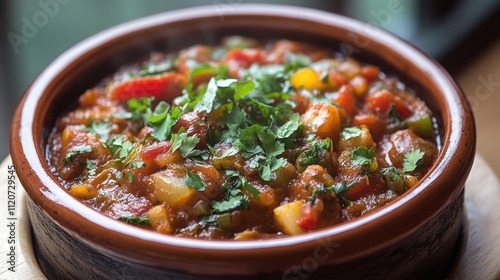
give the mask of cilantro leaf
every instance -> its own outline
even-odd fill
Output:
[[[260,200],[260,191],[250,184],[248,183],[247,179],[241,176],[240,177],[241,183],[243,188],[251,194],[258,200]]]
[[[87,154],[92,153],[92,148],[89,146],[84,145],[80,146],[77,146],[73,148],[68,152],[66,154],[63,161],[64,165],[68,164],[77,156],[83,154]]]
[[[109,123],[103,120],[99,122],[95,122],[91,119],[89,119],[90,124],[88,125],[90,126],[84,129],[88,132],[90,132],[96,134],[100,137],[102,137],[108,134],[110,131]]]
[[[255,87],[255,84],[251,81],[243,81],[241,82],[237,82],[236,85],[235,89],[234,100],[237,101],[241,100],[242,98],[247,96],[252,92]]]
[[[129,171],[127,175],[128,181],[129,183],[133,183],[134,179],[134,175],[133,173]]]
[[[134,161],[130,163],[131,167],[134,168],[140,168],[146,165],[145,164],[145,163],[141,161]]]
[[[159,141],[163,141],[167,139],[170,135],[172,131],[172,129],[179,119],[181,115],[182,111],[179,107],[173,107],[169,112],[165,113],[165,118],[160,122],[155,123],[152,121],[158,121],[154,115],[149,118],[149,122],[153,123],[152,127],[154,130],[153,137]]]
[[[307,166],[319,163],[326,153],[331,151],[332,145],[332,139],[328,138],[324,140],[318,140],[314,142],[304,151],[300,154],[297,160],[298,165],[305,169]]]
[[[347,192],[355,186],[358,182],[359,181],[356,181],[352,182],[348,185],[346,181],[342,181],[341,183],[338,183],[334,185],[331,187],[335,194],[339,196],[343,202],[350,204],[352,202],[348,200],[347,201],[346,195],[347,197]]]
[[[215,212],[217,213],[221,213],[226,212],[237,209],[241,207],[245,207],[247,206],[249,202],[249,198],[240,191],[241,192],[237,194],[232,196],[228,199],[223,201],[212,201],[211,205]]]
[[[193,110],[197,112],[202,112],[204,111],[208,113],[212,112],[215,96],[216,98],[218,87],[215,78],[211,78],[209,82],[206,90],[202,98],[196,105]]]
[[[147,218],[132,216],[122,216],[117,219],[126,223],[138,226],[142,226],[151,227],[151,224],[149,219]]]
[[[362,132],[362,129],[359,127],[346,127],[348,128],[344,128],[344,129],[341,133],[341,137],[345,140],[349,140],[349,139],[361,136]]]
[[[404,161],[403,166],[404,172],[411,172],[415,170],[422,160],[425,153],[421,151],[418,148],[404,154]]]
[[[95,176],[96,174],[97,169],[95,165],[94,166],[93,162],[88,159],[86,161],[86,167],[88,170],[88,174],[91,176]]]
[[[151,76],[159,75],[171,70],[174,68],[177,57],[175,56],[171,56],[165,61],[159,64],[150,64],[140,70],[138,74],[140,77]]]
[[[186,179],[185,177],[184,181],[189,188],[199,191],[203,191],[206,189],[206,185],[205,183],[200,176],[189,171],[187,173]]]
[[[362,166],[367,164],[371,164],[372,161],[375,156],[375,150],[372,148],[369,149],[364,146],[361,146],[357,148],[348,152],[352,160],[352,164],[356,166]]]
[[[292,114],[290,119],[276,130],[276,136],[280,139],[285,139],[291,136],[297,131],[300,126],[300,115],[296,113]]]
[[[134,148],[134,144],[132,142],[128,141],[124,141],[124,136],[123,134],[115,138],[111,137],[106,141],[105,146],[109,149],[113,156],[114,158],[118,153],[118,158],[123,159],[125,159],[130,153]]]
[[[394,103],[391,103],[389,108],[388,113],[392,118],[392,121],[395,123],[399,123],[402,119],[400,115],[398,113],[396,109],[396,107]]]
[[[195,148],[200,140],[196,135],[188,136],[186,132],[181,132],[183,133],[172,134],[171,139],[171,154],[178,150],[184,158],[192,157],[200,155],[201,151]]]

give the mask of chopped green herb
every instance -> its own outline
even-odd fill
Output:
[[[391,103],[389,108],[388,113],[392,118],[392,121],[395,123],[399,123],[402,119],[398,113],[397,111],[394,103]]]
[[[355,186],[358,182],[359,181],[350,182],[352,183],[348,184],[346,183],[348,182],[344,181],[343,182],[335,184],[332,188],[336,195],[337,195],[341,198],[344,203],[350,204],[352,202],[348,200],[347,201],[346,195],[347,197],[347,192]]]
[[[208,85],[206,91],[203,96],[203,97],[193,109],[197,112],[201,112],[205,111],[205,112],[209,113],[212,111],[215,98],[217,94],[218,87],[217,86],[216,81],[213,77],[208,83]]]
[[[309,165],[318,164],[325,155],[327,153],[331,151],[332,147],[332,140],[328,138],[324,140],[318,140],[312,143],[305,151],[301,153],[297,159],[298,165],[304,169]]]
[[[126,223],[138,226],[142,226],[151,227],[151,224],[149,219],[147,218],[132,216],[122,216],[117,219]]]
[[[214,201],[210,204],[216,213],[221,213],[229,211],[240,208],[241,207],[245,207],[247,206],[249,202],[249,197],[241,193],[238,194],[233,196],[226,200],[222,201]]]
[[[133,183],[134,179],[134,175],[133,173],[129,171],[127,175],[128,179],[129,184],[130,183]]]
[[[134,168],[140,168],[146,165],[145,164],[145,163],[141,161],[134,161],[130,163],[131,167]]]
[[[205,183],[199,175],[193,173],[188,171],[187,174],[186,179],[185,177],[184,181],[189,188],[199,191],[203,191],[206,189],[206,185]]]
[[[415,170],[420,163],[420,162],[425,154],[425,153],[421,151],[418,148],[404,154],[404,161],[403,166],[404,172],[411,172]]]
[[[81,145],[83,146],[77,146],[73,148],[68,152],[66,154],[63,161],[65,165],[68,164],[75,158],[79,155],[83,154],[87,154],[92,153],[92,148],[89,146]]]
[[[385,182],[387,187],[392,190],[399,194],[402,194],[405,190],[404,175],[402,170],[398,169],[393,166],[389,167],[380,169],[381,176],[382,178]]]
[[[124,136],[123,134],[115,138],[111,137],[106,141],[105,145],[111,152],[114,157],[118,154],[118,158],[123,159],[125,159],[134,148],[134,144],[132,142],[128,141],[124,141]]]
[[[182,133],[172,134],[171,139],[171,153],[174,153],[178,149],[182,156],[186,158],[191,157],[199,156],[201,154],[201,150],[195,149],[196,145],[199,143],[200,139],[195,135],[191,136],[187,136],[187,133],[183,132]]]
[[[341,133],[341,137],[345,140],[349,140],[349,139],[361,136],[362,132],[362,128],[358,127],[346,127],[348,128],[344,128],[344,129]]]
[[[103,137],[107,135],[110,131],[109,123],[103,120],[99,122],[95,122],[91,119],[89,119],[89,127],[85,128],[86,131],[97,134],[99,137]]]
[[[172,56],[167,59],[167,60],[160,64],[152,64],[148,65],[144,68],[138,73],[140,77],[151,76],[160,75],[164,73],[173,69],[174,68],[177,57],[176,56]]]
[[[91,176],[95,176],[96,174],[97,169],[95,165],[94,166],[93,162],[88,159],[86,161],[86,167],[88,170],[88,174]]]
[[[375,156],[375,150],[372,148],[369,149],[364,146],[361,146],[357,148],[348,152],[352,160],[352,164],[356,166],[362,166],[367,164],[371,164]]]

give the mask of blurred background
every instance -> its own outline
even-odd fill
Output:
[[[100,31],[120,23],[160,12],[202,5],[221,13],[238,8],[241,3],[274,3],[310,7],[346,15],[388,30],[407,40],[440,62],[455,77],[466,93],[474,110],[478,127],[478,151],[496,171],[500,176],[500,153],[496,147],[500,133],[500,125],[496,122],[499,116],[500,94],[500,1],[496,0],[358,0],[331,1],[309,0],[281,0],[267,1],[233,0],[185,0],[181,1],[131,0],[39,0],[27,1],[1,0],[0,8],[0,160],[8,155],[10,120],[15,109],[25,90],[35,78],[53,59],[78,42]]]

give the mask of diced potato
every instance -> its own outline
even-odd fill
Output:
[[[147,216],[153,228],[160,232],[171,233],[173,230],[171,224],[169,215],[166,209],[163,205],[158,205],[154,207],[147,213]]]
[[[169,170],[164,170],[151,175],[151,177],[154,183],[156,197],[160,202],[165,203],[173,207],[178,206],[187,202],[192,198],[196,191],[188,187],[184,181],[184,177],[174,173]]]
[[[341,134],[340,140],[337,145],[337,149],[341,151],[351,149],[355,149],[359,147],[364,146],[368,148],[372,148],[376,146],[376,145],[373,139],[370,131],[366,125],[361,125],[360,127],[354,128],[349,128],[345,129]],[[359,135],[353,136],[350,134],[349,129],[357,130],[358,128],[361,129]]]
[[[289,203],[285,204],[274,209],[274,219],[275,221],[285,234],[290,235],[296,235],[301,234],[305,232],[298,224],[300,218],[302,213],[303,201],[296,201]]]
[[[158,155],[154,160],[157,165],[161,168],[171,164],[178,164],[183,163],[184,160],[182,156],[178,150],[173,153],[168,152]]]
[[[320,89],[323,87],[323,83],[320,78],[319,74],[312,69],[310,68],[305,68],[298,70],[290,79],[290,81],[292,85],[295,89],[299,89],[303,88],[307,90],[311,91],[315,89]]]
[[[308,132],[314,133],[318,136],[323,139],[329,138],[333,140],[337,139],[339,135],[342,125],[341,118],[338,109],[334,105],[323,103],[314,103],[309,106],[307,110],[301,117],[301,123],[304,127],[304,129]]]
[[[89,185],[72,185],[69,190],[71,194],[75,197],[79,199],[86,200],[91,199],[97,196],[98,192],[99,191],[95,188]]]

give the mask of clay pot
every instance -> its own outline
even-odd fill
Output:
[[[28,89],[15,114],[11,134],[11,153],[19,178],[27,193],[29,210],[38,260],[45,274],[51,279],[231,279],[237,277],[251,279],[410,279],[440,277],[445,274],[462,224],[464,184],[471,168],[475,152],[475,128],[472,113],[463,93],[440,65],[402,40],[375,27],[346,17],[315,10],[284,6],[243,4],[222,13],[211,6],[165,13],[124,24],[98,34],[75,46],[60,56],[41,73]],[[225,35],[242,35],[264,40],[285,38],[307,42],[346,52],[363,62],[379,65],[384,72],[395,75],[415,90],[434,112],[439,126],[441,149],[436,163],[416,187],[388,205],[358,219],[303,235],[259,241],[211,241],[174,237],[134,227],[99,214],[72,197],[53,176],[45,159],[47,137],[59,115],[75,103],[78,96],[123,65],[145,59],[151,51],[175,51],[197,43],[216,44]]]

